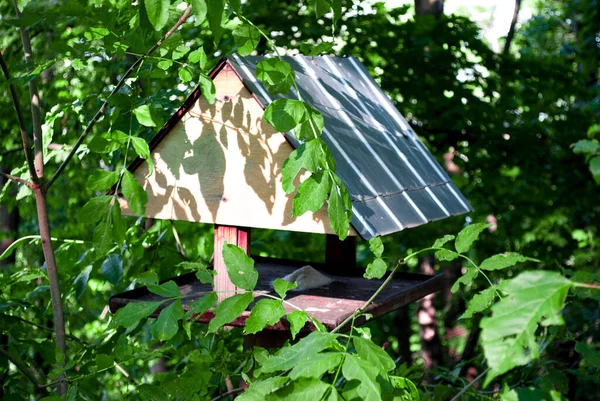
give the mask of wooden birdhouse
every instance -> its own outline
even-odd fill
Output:
[[[146,217],[215,224],[214,268],[216,272],[215,287],[223,297],[236,292],[228,278],[221,252],[224,243],[235,244],[251,254],[251,228],[258,228],[325,234],[326,256],[324,265],[310,264],[334,280],[325,287],[291,293],[288,299],[332,329],[360,307],[380,285],[379,280],[367,280],[355,274],[357,237],[368,239],[471,211],[471,207],[402,116],[358,60],[353,58],[295,56],[285,58],[295,71],[297,83],[302,99],[323,114],[325,126],[322,137],[333,154],[337,173],[347,187],[351,196],[354,215],[348,238],[343,242],[338,240],[330,227],[326,207],[314,213],[308,212],[299,217],[292,217],[292,194],[286,194],[281,184],[281,169],[285,160],[300,143],[291,133],[279,133],[263,119],[264,109],[278,97],[298,98],[295,88],[286,96],[272,97],[255,76],[256,65],[265,58],[232,56],[222,59],[210,74],[216,88],[216,102],[210,105],[197,88],[149,144],[155,168],[151,175],[144,159],[137,159],[129,168],[148,193]],[[386,313],[439,289],[442,284],[442,278],[417,275],[403,275],[396,278],[378,297],[367,312],[376,315]],[[307,263],[255,258],[260,277],[256,290],[270,291],[273,280],[287,275]],[[142,288],[117,295],[110,300],[113,311],[133,300],[152,300],[158,297]],[[210,290],[191,275],[176,278],[183,295]],[[125,214],[132,214],[123,199],[121,205]],[[208,311],[199,321],[209,321],[213,314]],[[232,325],[242,325],[246,316],[242,316]],[[280,322],[272,328],[285,329],[285,322]]]

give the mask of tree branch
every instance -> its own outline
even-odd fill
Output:
[[[2,171],[0,171],[0,174],[8,179],[24,185],[32,189],[36,187],[36,185],[31,182],[28,181],[12,175],[5,173]]]
[[[17,115],[17,118],[22,139],[25,157],[30,173],[32,180],[36,181],[37,179],[33,162],[33,155],[31,149],[31,140],[27,131],[23,114],[17,92],[15,86],[11,83],[9,86],[11,95],[11,99]],[[3,57],[3,49],[0,53],[0,66],[7,81],[11,79],[8,67]]]
[[[4,356],[7,359],[19,369],[34,385],[37,391],[42,393],[45,395],[46,393],[38,380],[35,376],[32,371],[25,366],[8,352],[0,347],[0,355]]]
[[[513,15],[510,27],[505,42],[503,51],[503,55],[508,55],[511,43],[514,37],[515,31],[515,27],[518,20],[518,15],[520,10],[521,0],[515,0],[515,6]]]
[[[61,174],[76,153],[80,146],[91,131],[94,125],[104,113],[108,104],[108,100],[124,85],[125,81],[141,63],[145,58],[149,56],[185,22],[191,12],[191,6],[188,6],[182,15],[173,27],[151,48],[147,52],[143,54],[132,64],[113,89],[87,126],[72,148],[70,152],[53,175],[48,181],[45,188],[49,188]]]
[[[56,332],[53,328],[37,324],[37,323],[12,315],[2,314],[5,317],[12,318],[40,329],[52,332]],[[82,344],[86,345],[87,343],[86,341],[75,336],[68,334],[66,334],[67,337],[72,339]]]

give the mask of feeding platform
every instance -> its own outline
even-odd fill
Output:
[[[211,105],[197,88],[149,143],[154,169],[151,174],[148,162],[138,158],[128,167],[149,195],[144,217],[215,224],[213,267],[216,273],[213,290],[217,291],[219,302],[238,291],[228,277],[221,251],[225,243],[236,245],[251,255],[251,228],[261,228],[322,234],[326,245],[325,264],[311,266],[323,271],[335,280],[328,286],[302,292],[289,292],[287,300],[332,328],[356,311],[377,289],[382,281],[363,279],[356,267],[356,238],[366,240],[471,211],[471,206],[362,64],[354,57],[283,57],[295,72],[297,86],[284,95],[271,96],[256,76],[257,65],[267,58],[232,55],[220,61],[210,74],[216,89],[216,101]],[[280,133],[264,120],[263,111],[279,98],[302,99],[323,115],[324,127],[321,138],[327,145],[335,162],[336,172],[347,188],[352,202],[353,217],[347,238],[342,242],[332,233],[325,204],[319,211],[292,216],[293,193],[285,193],[282,184],[282,166],[291,153],[302,144],[292,132]],[[398,275],[365,312],[378,316],[441,289],[442,276]],[[259,274],[258,291],[272,291],[270,283],[307,264],[260,259],[256,264]],[[158,299],[144,289],[136,289],[111,298],[111,310],[115,310],[129,302]],[[191,274],[175,278],[183,295],[210,290],[196,281]],[[126,199],[119,199],[124,214],[133,215]],[[310,174],[304,171],[294,182],[296,188]],[[197,320],[208,321],[213,316],[208,312]],[[283,329],[287,323],[283,320],[272,328]],[[231,324],[242,325],[246,314]],[[184,307],[195,298],[184,299]]]

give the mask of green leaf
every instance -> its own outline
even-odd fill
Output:
[[[472,318],[473,314],[481,312],[487,309],[492,303],[496,297],[496,293],[494,287],[489,287],[474,296],[469,302],[468,306],[466,310],[460,318],[461,319],[465,319]]]
[[[473,267],[467,267],[466,273],[457,279],[455,283],[453,285],[451,289],[451,293],[456,293],[459,289],[461,284],[465,286],[467,286],[471,284],[474,278],[475,279],[478,275],[478,270]]]
[[[157,63],[158,68],[159,68],[166,71],[167,70],[173,65],[173,61],[171,60],[162,60]]]
[[[327,172],[321,171],[320,172],[314,173],[302,182],[299,186],[297,194],[294,196],[293,200],[292,215],[296,217],[300,216],[308,211],[315,212],[321,209],[325,202],[331,186],[331,181]]]
[[[347,236],[350,228],[350,220],[348,212],[348,206],[349,196],[345,188],[336,183],[334,183],[331,189],[328,205],[328,215],[331,227],[338,236],[340,240],[344,240]],[[350,211],[351,213],[351,206]]]
[[[589,168],[597,184],[600,184],[600,156],[597,156],[592,158],[589,162]]]
[[[261,35],[258,29],[251,25],[247,24],[240,24],[232,33],[238,52],[242,56],[247,56],[251,54],[257,46],[260,40]]]
[[[143,105],[132,110],[138,122],[142,125],[148,127],[156,127],[158,124],[158,120],[149,105]]]
[[[109,254],[105,259],[102,264],[101,268],[104,278],[112,284],[116,286],[121,279],[123,274],[123,268],[121,256],[118,254]]]
[[[300,44],[300,50],[302,55],[309,56],[318,56],[324,53],[331,53],[333,48],[335,44],[334,42],[321,42],[317,44],[312,43],[308,42],[304,42]]]
[[[295,310],[288,314],[286,318],[290,324],[290,330],[294,340],[296,336],[302,329],[306,323],[309,319],[309,315],[305,312],[300,310]]]
[[[202,23],[206,18],[207,12],[207,5],[206,0],[191,0],[192,9],[198,23]]]
[[[8,246],[0,256],[0,260],[6,259],[7,257],[11,255],[20,244],[22,242],[30,240],[32,241],[30,242],[41,239],[39,235],[33,235],[29,236],[25,236],[18,239]]]
[[[141,384],[136,388],[139,395],[142,401],[169,401],[169,397],[161,387],[155,385],[147,384]]]
[[[377,381],[377,377],[380,372],[368,362],[361,359],[349,353],[345,358],[342,368],[343,375],[349,383],[349,385],[356,385],[353,389],[360,397],[360,401],[381,401],[381,387]],[[354,399],[354,397],[344,397],[348,399]]]
[[[224,8],[225,4],[225,0],[207,0],[207,17],[209,24],[210,29],[213,33],[215,44],[219,41],[223,31],[222,25]]]
[[[574,350],[581,354],[586,362],[591,366],[595,368],[600,369],[600,351],[594,349],[589,346],[585,343],[577,342]]]
[[[129,208],[137,215],[142,217],[145,213],[145,207],[148,201],[148,196],[144,189],[141,185],[128,170],[124,170],[121,187],[123,195],[128,202]]]
[[[158,277],[156,273],[152,271],[147,271],[142,273],[136,278],[136,282],[142,285],[146,286],[152,284],[157,284],[158,282]]]
[[[529,261],[539,262],[538,260],[526,257],[514,252],[508,252],[504,254],[498,254],[491,257],[485,260],[480,264],[479,268],[483,270],[498,270],[513,266],[517,263]]]
[[[174,281],[170,280],[160,285],[154,284],[149,284],[147,287],[149,291],[162,297],[171,298],[180,297],[180,292],[179,287]]]
[[[577,154],[595,154],[600,152],[600,142],[595,139],[590,140],[584,139],[585,140],[580,140],[573,145],[573,152]]]
[[[201,69],[204,70],[208,61],[207,56],[205,52],[203,47],[202,46],[197,49],[191,52],[188,56],[188,62],[193,64],[198,63]]]
[[[170,0],[144,0],[144,4],[147,16],[156,31],[161,30],[166,24],[168,20],[169,12]]]
[[[467,252],[470,248],[473,242],[476,241],[480,233],[487,228],[491,227],[491,224],[481,223],[474,223],[476,224],[471,224],[464,228],[457,236],[455,243],[455,248],[458,253],[463,253]]]
[[[267,401],[276,400],[297,401],[320,400],[328,389],[329,389],[330,385],[315,378],[301,378],[290,383],[283,388],[274,393],[271,397],[267,397]]]
[[[305,362],[294,367],[289,375],[293,380],[303,377],[311,377],[318,378],[324,374],[333,370],[341,364],[344,354],[340,352],[326,352],[315,355]]]
[[[287,293],[290,289],[294,289],[297,288],[297,283],[291,283],[282,279],[278,278],[273,282],[273,287],[279,296],[283,299],[285,298]]]
[[[206,98],[209,104],[214,104],[216,97],[216,89],[214,83],[211,78],[204,74],[200,74],[199,79],[199,84],[201,91],[202,95]]]
[[[182,58],[191,50],[190,47],[186,46],[182,44],[173,50],[172,55],[172,60],[178,60]]]
[[[257,381],[252,382],[247,390],[242,393],[236,397],[236,401],[265,401],[267,395],[277,390],[290,380],[288,377],[282,377],[278,376],[276,377],[272,377]]]
[[[307,112],[303,102],[292,99],[277,99],[270,104],[265,110],[264,115],[264,119],[275,128],[278,132],[288,132],[307,119]]]
[[[454,239],[456,237],[453,235],[444,235],[444,237],[440,238],[437,239],[432,246],[432,248],[439,248],[443,247],[446,243]]]
[[[381,237],[377,236],[378,237],[374,237],[369,240],[369,246],[370,250],[377,258],[381,258],[383,254],[384,250],[384,246],[382,242]]]
[[[148,175],[152,174],[154,170],[154,164],[151,156],[149,147],[147,143],[143,138],[137,137],[131,137],[131,142],[136,153],[140,158],[146,159],[149,167],[149,171]]]
[[[158,340],[166,341],[172,338],[177,333],[179,326],[178,321],[182,319],[184,315],[184,313],[181,302],[181,299],[178,299],[163,309],[151,328],[151,332],[154,338]]]
[[[370,365],[384,372],[388,372],[394,369],[396,366],[393,359],[380,347],[379,347],[371,341],[358,337],[354,337],[352,340],[355,348],[360,358],[370,363]]]
[[[269,373],[291,369],[308,360],[317,354],[333,345],[337,340],[337,335],[332,333],[322,332],[313,332],[292,346],[282,348],[274,355],[269,356],[261,365],[260,371],[264,373]]]
[[[251,313],[245,324],[244,331],[245,334],[253,334],[263,330],[265,327],[275,325],[285,314],[285,310],[280,300],[268,299],[260,299],[252,309]]]
[[[114,171],[96,170],[88,177],[86,184],[86,189],[92,191],[102,191],[106,190],[110,188],[118,182],[119,176],[118,172]]]
[[[116,326],[120,326],[126,328],[134,328],[138,324],[140,320],[145,318],[152,314],[162,303],[162,300],[157,302],[130,302],[124,307],[118,310],[114,317],[113,321]]]
[[[222,253],[223,259],[226,265],[229,278],[234,285],[245,290],[250,291],[254,290],[258,280],[258,273],[254,266],[254,261],[240,248],[234,245],[228,244],[223,245]]]
[[[316,171],[322,163],[320,149],[320,140],[312,140],[301,145],[291,153],[289,157],[285,161],[282,167],[282,185],[285,192],[289,194],[295,190],[294,181],[302,168],[312,172]]]
[[[491,369],[486,377],[485,386],[490,383],[493,379],[517,366],[522,366],[539,357],[539,347],[535,335],[538,326],[562,325],[564,322],[561,313],[568,292],[573,283],[556,272],[542,271],[527,271],[511,280],[504,281],[499,288],[508,295],[492,306],[492,316],[482,319],[481,324],[482,331],[481,336],[485,356]]]
[[[232,296],[222,301],[214,310],[215,317],[210,321],[208,329],[209,332],[215,332],[222,326],[231,322],[240,316],[253,301],[254,300],[252,293],[237,294]]]
[[[289,93],[295,81],[295,73],[290,64],[283,60],[278,58],[267,58],[258,63],[256,67],[256,75],[270,94],[274,95],[281,94],[285,95]],[[306,113],[307,106],[306,108],[302,101],[294,100],[294,102],[297,102],[302,105],[303,113]],[[300,123],[300,121],[290,128],[283,131],[282,132],[288,131]],[[278,99],[281,100],[289,100],[287,99]]]
[[[90,199],[82,208],[78,213],[78,220],[86,224],[94,224],[104,216],[106,215],[108,207],[110,203],[114,198],[113,196],[104,195]]]
[[[368,279],[374,279],[372,278],[380,279],[384,275],[387,270],[388,266],[384,260],[380,258],[376,258],[373,262],[369,263],[363,276]]]
[[[188,82],[192,80],[193,79],[193,75],[189,67],[185,66],[179,70],[178,74],[182,82]]]
[[[210,308],[215,306],[218,298],[216,292],[211,292],[203,296],[199,299],[194,301],[189,304],[189,310],[185,313],[184,319],[189,319],[196,315],[199,317],[203,315]]]
[[[313,108],[309,105],[305,103],[306,117],[298,126],[294,128],[294,135],[298,140],[303,141],[307,141],[312,139],[321,137],[324,127],[324,119],[321,113]]]
[[[79,299],[87,287],[88,282],[90,273],[92,269],[92,266],[87,266],[75,279],[73,285],[77,299]]]
[[[435,257],[436,257],[438,261],[451,261],[459,257],[459,254],[453,251],[446,249],[441,249],[437,251],[436,250]]]
[[[394,376],[389,376],[390,383],[391,383],[394,389],[394,401],[421,401],[422,399],[421,395],[414,383],[408,379],[404,377]]]
[[[113,367],[114,365],[114,358],[111,356],[104,354],[97,354],[95,358],[95,360],[96,366],[98,371]]]

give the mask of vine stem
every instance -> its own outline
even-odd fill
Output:
[[[124,84],[126,80],[142,62],[147,57],[154,53],[162,44],[167,39],[186,21],[190,14],[192,7],[188,6],[182,15],[169,31],[145,53],[140,56],[129,68],[121,78],[88,124],[81,135],[71,149],[71,150],[54,174],[47,182],[46,187],[49,188],[61,174],[76,153],[79,148],[91,131],[94,125],[104,113],[108,105],[108,101]]]
[[[461,396],[472,386],[484,376],[491,368],[489,367],[485,370],[479,375],[464,387],[462,388],[460,392],[455,395],[450,401],[457,401],[459,398]]]
[[[576,287],[581,287],[593,289],[600,289],[600,284],[586,283],[575,282],[572,284]]]

